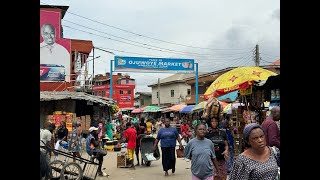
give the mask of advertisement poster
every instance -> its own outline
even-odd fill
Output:
[[[40,10],[40,81],[65,81],[70,82],[70,63],[71,55],[70,57],[71,45],[71,40],[69,39],[60,38],[61,32],[60,16],[60,12]]]
[[[165,71],[169,72],[186,73],[194,73],[194,60],[192,59],[182,59],[160,58],[156,58],[134,57],[127,57],[115,56],[115,70],[125,71],[129,71],[133,72],[137,71],[141,72],[141,70],[153,72],[161,72]]]

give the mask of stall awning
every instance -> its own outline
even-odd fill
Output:
[[[217,100],[225,102],[234,102],[235,100],[238,96],[238,91],[235,91],[231,92],[222,96],[218,97]]]
[[[180,113],[190,113],[195,106],[196,105],[189,105],[180,110]]]
[[[44,101],[61,100],[67,99],[80,100],[84,100],[104,105],[116,105],[116,103],[115,101],[108,98],[97,96],[91,95],[83,92],[79,92],[61,91],[57,92],[45,91],[40,91],[40,101]]]

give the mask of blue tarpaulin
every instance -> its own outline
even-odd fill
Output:
[[[191,110],[196,106],[194,105],[189,105],[180,110],[180,113],[187,113],[191,112]]]
[[[222,96],[218,97],[217,100],[221,100],[219,101],[226,99],[230,99],[232,103],[234,100],[235,102],[235,100],[238,96],[238,91],[234,91],[232,92],[231,92]]]

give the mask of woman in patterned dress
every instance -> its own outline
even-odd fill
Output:
[[[278,148],[275,148],[275,152],[271,149],[271,147],[266,146],[266,141],[265,137],[264,132],[261,126],[255,123],[251,123],[246,125],[243,132],[244,141],[246,145],[247,149],[242,153],[238,157],[235,161],[233,168],[230,175],[230,180],[244,180],[242,179],[251,180],[273,180],[277,178],[278,172],[278,163],[280,166],[280,160],[275,153],[279,154],[280,152]]]
[[[72,132],[70,134],[70,138],[68,146],[68,150],[73,153],[73,162],[77,161],[76,160],[75,157],[81,157],[80,153],[81,149],[81,133],[82,135],[81,124],[78,122],[72,124]]]

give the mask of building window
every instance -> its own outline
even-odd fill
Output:
[[[126,80],[126,84],[129,84],[129,80],[127,78]]]
[[[171,90],[171,97],[174,97],[174,90]]]
[[[159,98],[159,92],[157,92],[157,98]]]
[[[141,106],[144,105],[144,99],[141,99]]]
[[[128,94],[131,94],[131,90],[128,90]]]
[[[122,89],[121,91],[120,89],[120,94],[124,94]]]
[[[187,89],[187,95],[191,95],[191,89]]]

